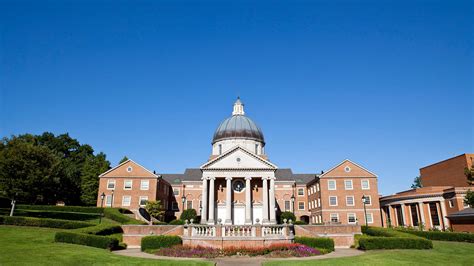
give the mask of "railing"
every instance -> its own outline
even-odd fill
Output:
[[[226,225],[222,227],[222,236],[225,237],[256,237],[256,227],[255,227],[251,225],[246,226],[230,225]]]
[[[262,226],[262,237],[273,237],[286,236],[286,226],[282,225],[264,225],[266,226]]]
[[[227,238],[227,239],[242,238],[250,239],[255,238],[284,239],[292,239],[294,236],[292,224],[272,225],[262,225],[258,224],[254,225],[210,225],[192,224],[185,223],[183,230],[183,236],[187,238]]]
[[[192,228],[192,231],[191,236],[204,237],[215,237],[216,235],[216,227],[212,225],[194,225],[190,228]]]

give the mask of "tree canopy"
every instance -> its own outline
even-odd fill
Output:
[[[120,164],[130,159],[126,156],[125,156],[119,161],[119,165]]]
[[[98,175],[110,168],[110,164],[103,153],[95,155],[92,146],[85,144],[81,144],[67,134],[56,135],[46,132],[40,135],[25,134],[1,139],[0,144],[0,193],[9,198],[15,198],[20,202],[32,204],[54,204],[59,201],[63,201],[68,205],[92,205],[96,203],[98,184],[99,180]]]
[[[412,190],[413,189],[424,187],[422,185],[421,178],[420,176],[416,176],[414,179],[413,184],[411,186]]]

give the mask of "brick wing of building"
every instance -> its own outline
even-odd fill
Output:
[[[349,160],[345,160],[323,173],[295,174],[288,168],[280,168],[269,160],[265,150],[265,142],[262,130],[245,114],[242,102],[238,99],[234,104],[232,116],[224,120],[218,127],[213,137],[211,155],[207,161],[198,168],[188,168],[181,174],[158,174],[146,169],[134,161],[129,160],[100,175],[100,182],[97,205],[103,204],[100,195],[105,194],[105,207],[120,207],[129,209],[139,217],[138,210],[148,201],[160,200],[166,210],[166,220],[178,218],[184,209],[196,209],[202,224],[254,224],[259,222],[265,224],[276,224],[282,211],[292,211],[298,219],[313,224],[354,224],[367,222],[369,225],[380,226],[379,203],[376,174]],[[365,196],[367,217],[364,218],[363,196]]]

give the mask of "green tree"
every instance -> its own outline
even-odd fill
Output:
[[[119,161],[119,165],[120,164],[130,159],[126,156],[125,156]]]
[[[422,185],[421,178],[420,176],[416,176],[414,179],[413,184],[411,186],[412,190],[413,189],[424,187]]]
[[[467,178],[467,182],[470,186],[474,185],[474,165],[472,165],[470,169],[466,167],[464,170],[465,174]]]
[[[81,201],[86,205],[95,205],[97,201],[98,194],[99,180],[99,174],[104,172],[110,169],[110,162],[106,160],[106,156],[104,153],[100,153],[95,156],[89,156],[84,163],[81,174]]]
[[[147,201],[146,205],[145,206],[146,211],[153,217],[161,221],[163,216],[165,212],[162,206],[161,201],[157,200],[158,201]]]
[[[474,208],[474,192],[470,190],[468,190],[464,199],[464,203],[468,205],[472,208]]]

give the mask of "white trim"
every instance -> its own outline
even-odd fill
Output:
[[[297,188],[297,196],[301,196],[305,196],[305,188]],[[303,192],[303,194],[301,195],[299,193],[300,190],[304,191]]]
[[[238,145],[233,148],[230,149],[221,155],[207,162],[200,166],[200,169],[205,170],[209,166],[222,159],[226,157],[230,154],[239,149],[243,151],[252,157],[253,157],[267,165],[270,166],[270,170],[276,170],[278,167],[270,162],[251,152],[245,148],[239,145]]]
[[[112,206],[112,195],[106,195],[105,202],[105,206],[108,207]],[[110,199],[110,203],[108,203],[108,199]]]
[[[181,192],[179,187],[174,187],[173,190],[173,195],[175,196],[179,196]],[[178,194],[175,194],[175,190],[179,191],[178,192]],[[198,189],[201,190],[203,189]]]
[[[366,179],[362,179],[361,182],[361,189],[364,190],[370,190],[370,180]],[[363,187],[363,182],[366,181],[367,181],[368,187],[366,188]]]
[[[122,206],[127,207],[131,206],[131,196],[127,195],[123,196],[122,197]],[[129,200],[128,204],[125,204],[125,198],[128,198]]]
[[[116,180],[114,179],[108,179],[107,182],[107,190],[115,190],[116,186]],[[109,184],[112,183],[114,184],[114,187],[113,188],[109,188]]]
[[[328,185],[328,190],[333,191],[337,190],[337,184],[336,180],[332,179],[328,180],[327,179]],[[329,184],[332,182],[334,182],[334,189],[331,189]]]
[[[370,195],[365,195],[365,197],[369,199],[370,203],[371,204],[366,204],[366,206],[372,206],[372,200]]]
[[[149,190],[150,185],[150,181],[149,183],[150,180],[141,180],[140,185],[140,190],[144,191]],[[146,189],[143,188],[143,183],[146,182],[147,184]]]
[[[332,221],[332,217],[333,215],[337,216],[337,221],[335,222],[340,222],[340,220],[339,213],[330,213],[330,222],[334,222]]]
[[[338,197],[336,196],[329,196],[329,206],[338,206]],[[335,198],[336,200],[336,204],[334,205],[331,204],[331,198]]]
[[[347,190],[353,190],[354,186],[353,185],[353,180],[351,179],[345,179],[344,182],[344,189]],[[349,181],[351,185],[350,188],[347,188],[346,182],[347,182]]]
[[[355,206],[355,197],[351,195],[347,196],[346,195],[346,206]],[[350,204],[352,205],[348,204],[348,199],[347,201],[348,198],[352,198],[352,204]]]
[[[303,201],[298,201],[298,210],[304,210],[306,209],[305,206],[306,208],[305,203],[304,201]],[[303,203],[303,208],[301,209],[300,207],[300,203]]]
[[[142,202],[142,200],[144,200],[148,201],[148,196],[140,196],[139,199],[139,203],[138,201],[139,206],[145,206],[145,204],[141,204]]]
[[[357,222],[357,217],[356,213],[347,213],[347,220],[348,224],[356,224]],[[350,222],[349,220],[349,216],[353,216],[354,218],[354,222]]]
[[[125,190],[132,190],[133,188],[133,180],[127,179],[125,181],[124,179],[123,188]],[[127,181],[131,182],[130,183],[130,188],[126,188]]]
[[[364,209],[324,209],[320,210],[323,212],[340,211],[351,211],[349,212],[358,211],[364,211]],[[380,209],[376,209],[373,208],[369,209],[365,209],[368,211],[380,211]]]
[[[336,168],[347,162],[349,162],[373,175],[376,177],[379,177],[376,174],[370,171],[358,164],[348,159],[345,159],[340,163],[332,168],[326,171],[321,175],[318,177],[322,178],[327,174],[332,171]]]
[[[369,224],[373,224],[374,222],[373,218],[373,214],[371,213],[367,213],[367,217],[371,216],[370,217],[371,221],[370,222],[368,218],[365,218],[367,219],[367,223]]]
[[[146,168],[141,165],[130,159],[128,159],[128,160],[118,165],[99,175],[99,177],[102,177],[107,174],[116,169],[129,162],[133,162],[134,163],[140,167],[141,167],[146,171],[150,173],[154,177],[158,178],[158,176],[150,171]]]

